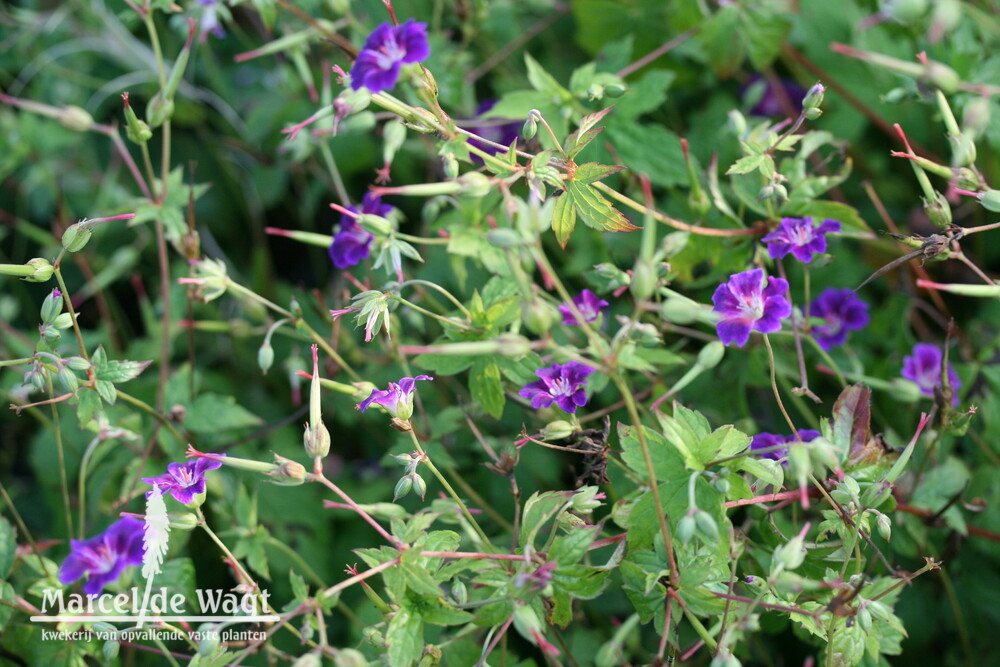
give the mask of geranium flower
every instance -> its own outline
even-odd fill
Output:
[[[600,315],[602,309],[607,307],[610,304],[596,295],[588,289],[584,289],[580,294],[573,298],[572,302],[583,316],[585,322],[590,323],[596,321]],[[563,316],[563,324],[572,325],[576,325],[580,324],[574,315],[569,305],[565,303],[558,306],[559,310]]]
[[[584,406],[588,398],[585,391],[586,379],[595,369],[576,361],[571,361],[565,364],[556,363],[549,367],[538,369],[535,374],[541,379],[527,385],[519,391],[519,395],[531,401],[532,408],[548,407],[554,402],[567,413],[575,413],[578,406]]]
[[[773,277],[768,278],[766,288],[763,270],[754,269],[732,275],[729,281],[719,286],[713,296],[714,311],[723,317],[717,324],[717,333],[721,341],[727,345],[734,343],[741,347],[748,341],[750,332],[754,330],[764,334],[778,331],[781,327],[781,319],[791,314],[790,304],[784,296],[788,290],[787,280]]]
[[[198,458],[181,463],[170,463],[167,467],[167,472],[154,478],[142,478],[143,481],[153,486],[159,487],[162,495],[170,494],[175,499],[185,505],[190,504],[197,495],[204,493],[206,488],[205,475],[207,471],[217,469],[222,466],[222,462],[211,458]],[[146,493],[147,499],[152,491]],[[216,456],[225,456],[225,454],[220,454]]]
[[[942,350],[936,345],[924,343],[917,343],[914,347],[911,355],[904,357],[901,374],[903,378],[916,382],[922,394],[933,397],[935,388],[942,385],[941,369],[942,357]],[[953,405],[957,405],[959,401],[958,393],[961,383],[950,362],[947,367],[948,381],[953,393]]]
[[[390,382],[386,390],[373,389],[369,397],[356,406],[362,412],[366,411],[372,403],[377,403],[385,408],[391,416],[403,420],[407,420],[412,416],[413,406],[413,395],[415,388],[415,380],[434,380],[433,376],[419,375],[414,378],[408,377],[401,378],[398,384]]]
[[[470,123],[464,128],[470,130],[478,136],[467,139],[469,143],[492,155],[496,154],[501,150],[494,146],[480,141],[479,137],[486,140],[506,147],[519,137],[520,131],[523,121],[512,121],[502,118],[478,119],[495,106],[497,100],[489,99],[481,102],[478,106],[476,112],[477,119],[475,123]],[[469,156],[473,162],[482,163],[482,158],[477,155],[473,154]]]
[[[126,567],[141,564],[143,556],[143,522],[131,517],[123,517],[108,528],[105,532],[82,541],[71,540],[71,552],[59,570],[58,577],[63,584],[73,583],[89,573],[88,581],[83,586],[84,593],[90,595],[100,594],[105,585],[116,580]]]
[[[362,228],[352,216],[343,213],[339,222],[339,227],[329,248],[329,254],[335,267],[345,269],[356,265],[363,260],[369,257],[374,236]],[[380,197],[368,191],[364,196],[360,212],[354,205],[345,207],[354,213],[378,215],[384,217],[391,212],[392,207],[381,203]]]
[[[859,298],[849,289],[828,288],[823,291],[811,306],[811,314],[825,320],[825,324],[812,327],[812,333],[818,344],[825,350],[844,343],[849,330],[861,330],[869,324],[868,304]]]
[[[372,93],[378,93],[393,88],[397,80],[402,64],[420,62],[428,57],[430,52],[426,31],[428,25],[410,20],[404,24],[395,27],[387,22],[382,24],[372,32],[358,56],[351,70],[352,89],[357,90],[364,86]]]
[[[788,456],[788,447],[773,449],[769,448],[792,443],[798,440],[794,435],[780,435],[763,432],[753,436],[750,446],[751,451],[756,451],[764,449],[770,449],[760,453],[760,457],[775,460],[781,460]],[[797,433],[803,443],[807,443],[821,436],[819,432],[811,429],[798,429]]]
[[[811,262],[814,254],[823,254],[827,248],[826,234],[832,232],[839,232],[841,228],[841,223],[837,221],[828,219],[814,229],[811,216],[804,218],[784,218],[776,230],[765,236],[761,240],[768,244],[768,251],[771,259],[779,259],[790,253],[802,262],[807,263]]]

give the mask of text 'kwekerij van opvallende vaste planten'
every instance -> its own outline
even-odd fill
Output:
[[[1000,7],[981,0],[522,1],[286,0],[90,0],[73,3],[18,2],[0,21],[0,392],[9,408],[0,420],[0,663],[16,665],[443,665],[712,665],[891,665],[994,665],[1000,545],[1000,243]]]

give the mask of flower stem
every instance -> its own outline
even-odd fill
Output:
[[[770,371],[770,383],[779,408],[787,423],[792,433],[801,444],[801,438],[782,402],[778,388],[776,378],[773,350],[769,340],[768,334],[762,334],[768,354]]]
[[[378,532],[380,536],[395,547],[401,549],[407,548],[399,539],[392,535],[362,508],[348,495],[334,483],[326,478],[321,469],[315,471],[315,481],[324,485],[336,494],[354,511],[358,514]]]
[[[61,264],[57,261],[54,267],[54,274],[60,287],[64,302],[71,317],[72,325],[79,347],[81,351],[81,355],[86,361],[91,362],[82,338],[82,334],[77,319],[78,319],[61,272]]]

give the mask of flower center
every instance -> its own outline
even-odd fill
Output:
[[[196,481],[192,472],[189,468],[183,467],[173,475],[179,486],[186,488],[194,484]]]
[[[87,570],[93,573],[106,573],[112,569],[116,560],[116,555],[109,545],[103,543],[90,552],[87,559],[89,566]]]
[[[382,69],[388,69],[396,62],[402,59],[406,54],[406,50],[402,45],[398,44],[394,33],[390,31],[386,39],[385,43],[380,46],[377,53],[378,57],[379,65]]]
[[[567,378],[559,377],[548,382],[550,393],[553,397],[560,396],[567,396],[573,394],[573,387],[571,382]]]
[[[740,305],[740,311],[755,320],[759,319],[763,316],[764,310],[764,305],[762,295],[757,293],[741,294],[736,295]]]
[[[794,229],[790,235],[790,237],[794,244],[799,246],[809,244],[813,239],[813,231],[811,226],[807,224],[803,224],[794,228]]]

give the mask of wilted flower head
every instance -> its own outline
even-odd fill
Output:
[[[364,413],[372,403],[377,403],[385,408],[391,416],[403,420],[407,420],[411,417],[413,409],[413,395],[415,388],[415,380],[433,380],[433,376],[419,375],[414,378],[410,377],[402,377],[398,384],[390,382],[386,390],[374,389],[367,399],[358,404],[357,408]]]
[[[763,237],[762,241],[768,244],[768,251],[771,259],[779,259],[790,253],[802,262],[807,263],[811,262],[814,254],[823,254],[827,248],[826,234],[832,232],[839,232],[841,228],[841,223],[837,221],[828,219],[814,229],[811,216],[803,218],[784,218],[776,230]]]
[[[590,323],[596,321],[601,314],[601,310],[607,307],[610,304],[596,295],[588,289],[584,289],[580,294],[573,298],[572,302],[583,317],[585,322]],[[563,324],[574,325],[580,324],[568,304],[564,303],[559,306],[559,310],[563,317]]]
[[[826,288],[811,306],[811,315],[824,319],[826,323],[812,328],[812,334],[821,347],[825,350],[844,343],[849,330],[860,330],[867,326],[870,320],[868,312],[868,304],[859,298],[849,289]]]
[[[374,94],[393,88],[398,78],[399,72],[402,64],[419,62],[427,58],[430,52],[426,33],[427,25],[411,19],[404,24],[395,27],[387,22],[382,24],[372,32],[358,56],[351,70],[352,89],[357,90],[364,86]]]
[[[778,446],[792,443],[798,440],[794,435],[778,435],[764,432],[753,436],[750,446],[751,451],[768,450],[760,453],[760,457],[775,460],[785,459],[788,455],[788,448]],[[811,429],[798,429],[797,433],[802,442],[807,443],[821,436],[819,432]]]
[[[363,229],[353,217],[342,213],[339,224],[339,228],[329,249],[329,254],[335,267],[342,269],[354,266],[363,260],[369,257],[372,243],[374,236]],[[364,196],[360,212],[355,206],[348,206],[347,209],[355,213],[376,215],[384,217],[392,211],[392,207],[381,203],[380,197],[368,191]]]
[[[781,328],[781,319],[790,315],[791,309],[790,304],[784,296],[788,290],[787,280],[773,277],[768,278],[766,288],[763,270],[755,269],[732,275],[729,281],[719,286],[713,296],[714,311],[723,317],[717,324],[717,332],[720,339],[726,345],[733,343],[741,347],[747,342],[751,331],[755,330],[762,333],[769,333],[777,331]]]
[[[83,588],[84,593],[90,595],[100,594],[105,585],[116,580],[126,567],[141,564],[143,556],[143,522],[131,517],[123,517],[108,528],[105,532],[82,541],[71,540],[71,552],[59,570],[58,577],[62,583],[67,584],[77,581],[85,574],[90,574]]]
[[[154,478],[142,478],[142,481],[159,488],[162,495],[170,494],[178,501],[186,505],[192,502],[195,496],[205,492],[205,473],[210,470],[217,469],[223,465],[221,461],[206,457],[189,460],[182,463],[170,463],[167,467],[167,472]],[[147,497],[153,492],[149,490]],[[220,454],[216,456],[225,456],[225,454]]]
[[[942,375],[941,371],[942,355],[941,349],[936,345],[924,343],[917,343],[914,347],[911,355],[904,358],[901,374],[903,378],[910,380],[916,383],[923,394],[934,397],[934,388],[942,386]],[[949,384],[954,393],[952,404],[957,405],[959,401],[957,390],[962,384],[949,361],[947,369]]]
[[[549,367],[536,370],[536,375],[541,379],[528,384],[520,390],[519,395],[530,400],[533,408],[549,407],[555,401],[566,413],[575,413],[577,407],[585,405],[587,398],[585,387],[587,377],[596,370],[577,361],[571,361],[565,364],[556,363]]]

